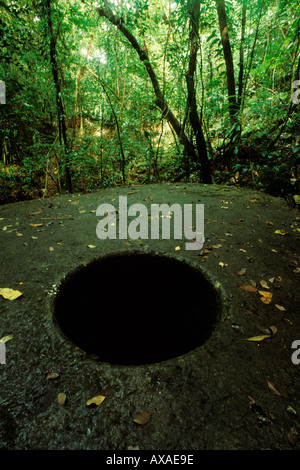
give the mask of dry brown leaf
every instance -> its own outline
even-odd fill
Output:
[[[294,427],[292,427],[288,432],[288,438],[289,442],[291,445],[295,445],[299,439],[299,434],[296,428]]]
[[[102,395],[97,395],[90,399],[86,402],[86,405],[89,406],[93,404],[97,406],[98,406],[104,401],[106,397]]]
[[[66,401],[66,397],[67,398],[65,393],[59,393],[57,397],[58,403],[61,405],[65,405]]]
[[[150,417],[150,413],[146,412],[142,412],[140,413],[132,420],[136,423],[142,425],[146,424],[149,421]]]
[[[273,334],[274,336],[276,334],[278,330],[276,326],[275,325],[271,325],[273,326],[269,326],[271,327],[269,328]]]
[[[243,268],[235,273],[240,276],[241,276],[245,274],[247,270],[246,268]]]
[[[239,285],[238,287],[242,290],[248,292],[257,292],[257,288],[253,286],[249,285]]]
[[[268,380],[267,379],[267,383],[270,390],[277,395],[281,396],[279,395],[282,395],[280,393],[275,386],[274,383]]]

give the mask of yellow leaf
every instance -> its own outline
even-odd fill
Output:
[[[89,406],[93,404],[98,406],[104,401],[106,397],[102,395],[98,395],[90,399],[86,402],[86,405]]]
[[[249,338],[245,339],[248,341],[252,341],[257,342],[262,341],[267,338],[269,338],[272,336],[270,335],[258,335],[260,336],[256,336]]]
[[[132,420],[138,424],[143,425],[147,423],[149,421],[150,417],[150,413],[144,412],[143,412],[139,414]]]
[[[1,338],[0,341],[2,343],[4,343],[12,339],[13,337],[12,333],[11,335],[8,335]]]
[[[175,247],[175,251],[179,251],[180,250],[180,246],[176,246],[178,247]]]
[[[275,230],[274,234],[275,233],[276,234],[285,235],[288,233],[284,230],[277,229],[279,230]]]
[[[49,251],[52,252],[54,251],[54,248],[53,247],[49,247]]]
[[[266,281],[265,280],[261,280],[260,283],[263,288],[265,288],[269,289],[269,287]]]
[[[224,267],[228,266],[228,264],[221,262],[219,262],[219,266],[223,268]]]
[[[59,376],[60,375],[55,372],[48,372],[46,376],[47,379],[57,379]]]
[[[57,397],[58,402],[60,405],[64,405],[66,402],[66,398],[67,398],[65,393],[59,393]]]
[[[14,300],[22,295],[23,295],[20,291],[11,289],[9,288],[0,288],[0,295],[1,295],[5,298],[10,300]]]
[[[275,307],[280,310],[282,311],[286,311],[286,309],[284,307],[277,304],[275,304]]]
[[[88,248],[93,249],[97,247],[93,245],[88,245]]]
[[[257,291],[263,296],[259,299],[266,304],[269,304],[271,302],[273,294],[269,292],[261,291]]]
[[[30,224],[31,227],[35,228],[43,226],[43,224],[41,223],[37,223],[39,224]]]

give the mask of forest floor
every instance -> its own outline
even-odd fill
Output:
[[[29,450],[128,450],[173,450],[300,449],[300,366],[293,362],[293,341],[300,340],[299,311],[299,283],[300,271],[299,242],[300,215],[298,209],[291,209],[284,200],[258,192],[226,186],[172,183],[110,188],[87,194],[66,195],[4,205],[0,209],[1,287],[20,291],[22,295],[12,301],[0,295],[0,338],[6,337],[6,364],[0,364],[0,449]],[[133,250],[161,253],[197,266],[222,290],[227,310],[219,321],[214,332],[204,345],[186,354],[160,363],[135,366],[111,365],[97,360],[73,345],[60,334],[53,321],[51,306],[61,280],[77,266],[88,263],[96,257],[116,252],[129,252]],[[153,203],[205,204],[205,245],[201,251],[185,249],[185,240],[99,240],[96,235],[97,217],[95,211],[101,203],[112,203],[117,210],[119,195],[128,196],[128,206],[139,202],[150,210]],[[132,310],[140,310],[141,339],[145,334],[143,324],[143,305],[136,305],[133,285],[124,301],[124,312],[130,317]],[[150,296],[155,296],[159,305],[160,295],[181,296],[180,289],[165,293],[154,277],[152,286],[145,285],[145,303]],[[87,406],[87,400],[99,395],[106,397],[99,406]],[[112,279],[117,297],[121,281],[117,271]],[[133,421],[141,413],[147,413],[145,422]],[[99,290],[99,304],[106,293]],[[107,335],[114,339],[114,331],[108,331]],[[183,319],[188,312],[181,311]]]

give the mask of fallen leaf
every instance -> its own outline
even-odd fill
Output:
[[[248,252],[246,251],[248,250],[240,249],[238,250],[244,253]]]
[[[228,266],[228,264],[227,263],[219,262],[219,266],[223,268],[224,267]]]
[[[281,311],[286,311],[286,310],[283,306],[276,304],[275,303],[275,307]]]
[[[279,230],[275,230],[274,234],[275,232],[275,234],[286,235],[289,233],[284,230],[277,229]]]
[[[246,268],[243,268],[235,273],[240,276],[241,276],[245,274],[247,270]]]
[[[269,289],[270,288],[265,280],[261,280],[260,283],[260,285],[264,288]]]
[[[88,245],[88,248],[93,249],[97,247],[93,245]]]
[[[21,233],[16,233],[16,236],[21,237],[24,235]]]
[[[1,338],[0,341],[1,343],[5,343],[13,338],[13,334],[9,335],[8,335]]]
[[[289,442],[291,445],[295,445],[299,439],[299,434],[296,428],[294,427],[292,427],[288,432],[288,438]]]
[[[296,409],[295,411],[294,408],[290,405],[288,405],[286,409],[290,414],[297,415]]]
[[[52,252],[54,251],[54,248],[53,247],[49,247],[49,251]]]
[[[39,224],[30,224],[31,227],[35,228],[43,226],[43,224],[41,223],[37,223]]]
[[[26,214],[28,215],[38,215],[43,212],[43,209],[40,209],[34,212],[30,212]]]
[[[250,396],[248,396],[249,402],[250,409],[255,403],[255,400]]]
[[[292,271],[295,273],[300,273],[300,267],[299,267],[294,270]]]
[[[271,302],[273,294],[269,292],[262,291],[258,291],[261,296],[262,294],[262,297],[260,299],[263,303],[268,304]]]
[[[257,292],[257,288],[253,286],[249,285],[239,285],[238,287],[242,290],[248,292]]]
[[[250,341],[257,342],[262,341],[267,338],[269,338],[272,336],[270,335],[258,335],[260,336],[256,336],[248,338],[245,340]]]
[[[222,245],[221,244],[218,244],[210,246],[214,249],[218,249],[222,247]]]
[[[57,379],[59,376],[60,375],[55,372],[48,372],[46,376],[47,379]]]
[[[281,395],[279,391],[276,388],[274,384],[275,383],[270,382],[272,381],[267,380],[267,383],[270,390],[277,395],[281,396],[279,395]]]
[[[102,395],[97,395],[87,401],[86,404],[87,406],[94,405],[98,406],[104,401],[106,397]]]
[[[65,405],[66,401],[66,397],[67,398],[65,393],[59,393],[57,397],[58,403],[61,405]]]
[[[1,295],[6,299],[10,300],[14,300],[23,295],[22,292],[8,288],[0,288],[0,295]]]
[[[149,421],[150,417],[150,413],[144,412],[140,413],[132,420],[136,423],[142,425],[146,424]]]
[[[139,446],[137,445],[138,446],[130,445],[127,447],[127,450],[139,450]]]
[[[180,246],[176,246],[178,247],[175,247],[175,251],[179,251],[180,250]]]
[[[269,329],[270,329],[273,335],[275,335],[276,334],[278,330],[276,326],[275,325],[271,325]]]

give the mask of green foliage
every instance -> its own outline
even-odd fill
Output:
[[[88,191],[107,185],[122,184],[123,165],[128,183],[185,178],[188,169],[193,179],[193,166],[182,153],[182,147],[168,126],[166,119],[156,105],[153,87],[144,66],[126,38],[106,19],[97,17],[93,1],[72,0],[51,2],[51,13],[56,42],[56,57],[67,129],[68,149],[64,148],[58,125],[56,97],[50,61],[50,38],[44,11],[45,1],[24,0],[20,3],[11,0],[0,3],[0,71],[0,80],[6,81],[7,105],[0,105],[0,186],[2,202],[41,195],[47,182],[48,195],[64,189],[63,182],[69,165],[75,190]],[[279,139],[276,149],[269,148],[283,125],[289,133],[289,127],[300,113],[293,107],[284,125],[290,106],[292,82],[299,67],[299,1],[264,2],[254,53],[250,59],[262,2],[258,0],[248,3],[244,49],[244,80],[248,73],[247,85],[243,95],[243,106],[238,117],[242,128],[242,138],[237,134],[233,143],[229,139],[233,125],[229,119],[226,71],[215,2],[201,2],[198,55],[195,81],[197,102],[206,136],[212,150],[215,181],[228,182],[238,171],[241,182],[257,188],[263,188],[277,195],[283,194],[280,188],[291,189],[288,183],[298,167],[292,157],[298,157],[297,142],[289,143]],[[127,3],[114,2],[114,10],[147,53],[169,106],[181,123],[186,122],[185,132],[193,138],[188,120],[186,84],[190,43],[189,18],[186,1],[178,0],[174,2],[131,0]],[[242,0],[225,1],[236,82],[239,73]],[[224,167],[220,162],[229,142],[236,148],[243,143],[259,146],[260,159],[254,162],[236,160],[237,156],[232,149]],[[268,136],[267,141],[261,144],[261,133]]]

